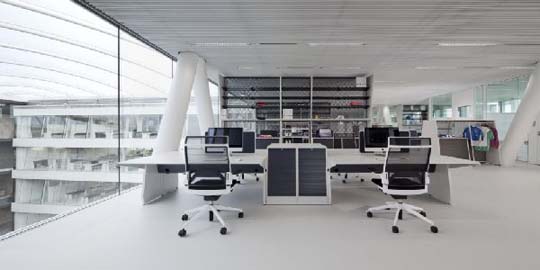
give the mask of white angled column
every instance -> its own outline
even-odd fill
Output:
[[[184,127],[187,117],[187,112],[189,104],[198,62],[200,58],[196,54],[187,52],[188,53],[180,53],[178,57],[177,66],[170,88],[163,116],[160,125],[155,147],[153,150],[153,154],[170,151],[174,151],[178,150]]]
[[[179,53],[175,74],[172,81],[158,133],[152,156],[156,157],[162,152],[178,151],[182,134],[187,117],[187,112],[189,104],[198,62],[200,57],[193,53]],[[173,192],[177,190],[179,181],[178,174],[174,173],[159,173],[157,164],[149,164],[145,166],[145,172],[143,180],[143,184],[142,199],[145,204],[151,203],[159,199],[165,194],[169,192]]]
[[[201,131],[200,135],[203,135],[207,131],[209,127],[214,127],[214,120],[212,107],[212,103],[210,95],[209,84],[207,73],[206,62],[204,59],[200,58],[198,62],[196,72],[193,89],[197,106],[198,117],[200,130]]]
[[[384,125],[391,125],[392,123],[391,118],[390,109],[388,105],[386,105],[382,107],[382,118]]]
[[[529,79],[525,93],[521,100],[521,102],[509,128],[505,138],[501,146],[500,154],[501,166],[512,166],[515,162],[520,148],[527,139],[529,131],[530,131],[535,120],[540,112],[540,64],[538,64]]]

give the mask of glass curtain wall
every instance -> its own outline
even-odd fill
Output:
[[[475,108],[475,116],[480,119],[486,119],[495,120],[499,133],[500,138],[504,139],[505,136],[526,89],[528,81],[528,76],[519,76],[503,81],[480,86],[476,87],[474,90]]]
[[[476,108],[475,112],[477,119],[485,119],[494,120],[498,130],[499,137],[502,141],[504,139],[527,87],[529,76],[519,76],[503,81],[489,84],[476,87],[474,90],[475,108]],[[528,161],[528,147],[524,143],[518,155],[518,160],[524,161]]]
[[[115,194],[140,184],[142,180],[142,170],[117,166],[119,161],[150,155],[153,143],[157,136],[166,98],[175,68],[174,60],[160,53],[139,40],[73,2],[68,0],[51,1],[29,0],[0,1],[0,102],[12,104],[9,116],[2,114],[1,120],[8,119],[13,123],[9,146],[15,162],[0,169],[0,235]],[[189,116],[185,135],[198,130],[197,110],[193,99],[189,108]],[[219,87],[213,83],[209,83],[216,123],[219,111]],[[3,184],[5,177],[14,184]],[[2,160],[5,156],[10,151],[2,151]]]
[[[15,122],[16,130],[12,145],[16,161],[10,175],[14,181],[14,197],[9,205],[13,220],[13,228],[17,229],[101,198],[118,192],[118,178],[102,170],[115,171],[115,163],[118,158],[115,150],[118,146],[105,138],[105,144],[95,143],[92,137],[96,111],[105,110],[117,103],[118,91],[117,85],[118,29],[70,1],[47,1],[28,0],[24,1],[3,1],[0,6],[0,99],[24,103],[14,107],[12,116]],[[119,132],[112,120],[103,125],[101,136]]]
[[[452,118],[452,94],[450,93],[446,94],[437,96],[431,98],[432,108],[432,117],[435,119],[439,119]]]

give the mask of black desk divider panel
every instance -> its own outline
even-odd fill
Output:
[[[361,153],[365,153],[365,143],[364,132],[359,132],[358,142],[360,151]]]
[[[268,166],[267,179],[268,187],[268,196],[296,196],[296,153],[295,149],[286,149],[272,148],[268,150]]]
[[[342,142],[341,138],[334,138],[334,143],[333,148],[337,149],[341,149],[342,147]]]
[[[279,138],[273,138],[269,139],[256,139],[256,149],[267,149],[268,146],[273,143],[279,143]]]
[[[299,178],[299,196],[327,196],[326,183],[326,149],[298,149],[299,161],[298,160]]]
[[[313,143],[317,143],[321,144],[325,146],[329,149],[332,149],[333,147],[333,138],[313,138]]]
[[[247,131],[249,132],[243,132],[243,146],[242,153],[254,153],[255,151],[255,132]]]
[[[353,138],[342,138],[342,148],[345,149],[356,149],[358,147],[355,139]]]

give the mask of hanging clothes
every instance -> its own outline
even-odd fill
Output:
[[[463,132],[463,137],[468,139],[472,141],[472,142],[476,142],[482,139],[483,135],[482,129],[480,127],[476,126],[469,126],[465,128]]]
[[[480,151],[485,152],[489,151],[491,145],[491,141],[494,139],[494,135],[490,128],[488,127],[471,126],[465,128],[463,132],[463,137],[469,139],[471,142],[471,144],[476,151]]]
[[[493,134],[494,138],[490,141],[490,144],[491,148],[498,149],[499,147],[499,141],[498,132],[496,128],[489,126],[485,126],[488,127],[490,129]]]
[[[487,152],[490,150],[491,142],[494,139],[494,135],[492,131],[489,127],[483,126],[479,128],[482,130],[483,136],[482,140],[478,141],[478,142],[475,146],[474,144],[474,149],[477,151]]]

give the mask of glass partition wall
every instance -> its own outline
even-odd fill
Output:
[[[117,162],[150,155],[153,143],[157,136],[166,98],[175,68],[175,59],[162,53],[88,10],[69,0],[53,1],[25,0],[0,2],[0,105],[10,104],[10,108],[0,119],[12,121],[11,132],[2,132],[3,150],[1,160],[7,160],[10,152],[14,163],[0,163],[0,235],[16,230],[121,192],[139,185],[142,180],[142,170],[134,168],[119,167]],[[185,135],[198,130],[195,104],[191,102]],[[219,107],[218,86],[210,82],[211,96],[216,119]]]

